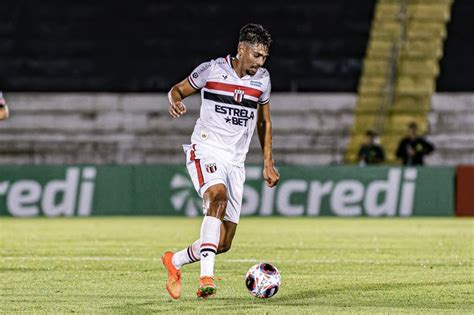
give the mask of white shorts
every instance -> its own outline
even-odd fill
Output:
[[[245,169],[232,164],[223,162],[211,157],[211,154],[199,151],[198,145],[182,145],[186,155],[186,166],[196,191],[202,199],[206,190],[211,186],[218,184],[222,184],[226,185],[228,201],[224,220],[238,224],[240,216],[241,210],[245,177]],[[205,215],[205,208],[203,210]]]

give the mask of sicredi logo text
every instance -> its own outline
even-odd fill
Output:
[[[372,216],[412,216],[415,195],[417,174],[416,168],[389,168],[387,178],[374,180],[365,184],[355,179],[345,179],[337,181],[332,180],[322,181],[316,180],[294,179],[283,180],[274,190],[262,185],[261,193],[249,185],[245,186],[242,214],[247,215],[257,214],[264,215],[280,214],[287,216],[299,216],[303,215],[316,216],[320,215],[323,201],[326,200],[332,213],[338,216],[359,216],[363,215]],[[261,168],[248,168],[247,173],[247,180],[261,179]],[[304,201],[300,202],[293,202],[291,197],[297,194],[305,196]]]
[[[0,198],[5,197],[7,209],[12,216],[26,217],[31,216],[37,216],[42,213],[46,216],[89,216],[92,211],[92,203],[93,199],[96,174],[96,167],[70,167],[66,169],[65,178],[52,180],[42,185],[37,181],[30,179],[23,179],[12,182],[0,180]]]

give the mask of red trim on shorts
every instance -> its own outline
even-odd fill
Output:
[[[263,91],[256,89],[248,87],[230,84],[225,83],[208,81],[205,87],[209,89],[221,91],[232,92],[233,94],[236,89],[243,90],[247,96],[248,95],[258,98],[259,98],[263,92]]]
[[[215,247],[213,248],[217,249],[217,245],[210,243],[202,243],[200,247],[202,248],[203,247]]]
[[[204,184],[204,180],[202,171],[200,163],[200,159],[196,159],[195,156],[194,149],[195,151],[195,145],[193,145],[190,155],[190,160],[195,162],[195,166],[197,170],[199,185],[201,188]]]
[[[195,163],[198,173],[198,178],[200,187],[202,187],[204,185],[204,181],[199,159],[197,159],[196,158]]]

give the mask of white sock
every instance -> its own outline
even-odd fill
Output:
[[[172,260],[173,265],[178,269],[180,269],[183,265],[191,263],[193,263],[200,260],[200,248],[201,240],[199,239],[192,244],[186,248],[180,251],[174,253]]]
[[[222,222],[220,219],[210,216],[205,216],[201,228],[201,243],[200,248],[201,270],[201,276],[214,276],[214,263],[220,236],[220,229]]]

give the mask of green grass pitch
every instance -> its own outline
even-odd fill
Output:
[[[218,290],[215,298],[204,301],[197,300],[195,294],[198,282],[199,264],[188,265],[183,268],[183,290],[181,300],[171,300],[164,288],[165,274],[160,258],[163,251],[181,249],[197,238],[202,218],[124,217],[118,218],[94,218],[28,219],[0,218],[0,312],[97,313],[231,313],[276,314],[352,313],[395,314],[472,313],[474,309],[472,264],[474,220],[450,218],[400,218],[382,219],[360,218],[353,219],[333,218],[242,218],[231,251],[217,257],[216,271]],[[244,285],[244,276],[249,267],[260,261],[275,263],[282,275],[282,286],[276,296],[267,300],[260,300],[250,296]]]

